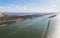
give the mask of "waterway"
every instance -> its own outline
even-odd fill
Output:
[[[42,38],[44,34],[44,32],[46,29],[48,23],[49,17],[48,19],[48,14],[47,16],[37,17],[38,18],[29,19],[24,21],[11,24],[6,25],[8,26],[0,27],[0,38]]]

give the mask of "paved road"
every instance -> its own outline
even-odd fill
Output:
[[[0,27],[0,38],[42,38],[44,32],[48,22],[48,18],[43,17],[40,17],[32,19],[25,20],[25,21],[12,24],[9,25],[4,27]]]

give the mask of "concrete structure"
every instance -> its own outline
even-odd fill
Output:
[[[45,38],[60,38],[60,14],[57,14],[56,16],[50,19],[51,20],[49,26],[47,33]]]

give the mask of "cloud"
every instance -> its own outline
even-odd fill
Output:
[[[58,6],[55,5],[49,6],[49,8],[45,7],[38,7],[40,6],[36,7],[31,7],[27,6],[21,7],[18,5],[14,6],[16,7],[12,6],[14,7],[10,6],[6,7],[0,6],[0,11],[3,12],[59,12],[60,9],[56,7]]]
[[[28,2],[27,0],[24,1],[24,0],[22,1],[23,4],[20,4],[20,5],[18,4],[15,5],[15,4],[9,4],[10,5],[2,6],[0,5],[0,12],[60,12],[59,10],[60,10],[60,0],[44,0],[42,1],[42,0],[29,0]],[[25,2],[23,3],[23,2]],[[46,2],[48,2],[46,3]],[[24,4],[25,3],[25,5]],[[19,2],[18,3],[19,3]],[[40,3],[39,3],[40,2]],[[45,3],[45,4],[44,3]]]
[[[21,10],[22,9],[18,6],[13,7],[9,6],[8,7],[0,6],[0,12],[20,12]]]

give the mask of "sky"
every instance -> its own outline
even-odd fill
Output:
[[[0,0],[0,12],[60,12],[59,9],[60,11],[60,0]]]

